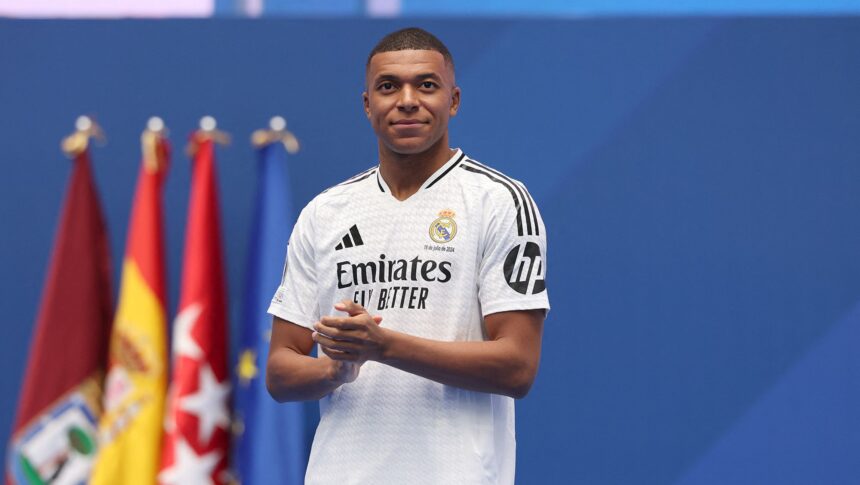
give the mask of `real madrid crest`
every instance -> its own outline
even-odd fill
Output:
[[[452,241],[457,232],[457,225],[454,220],[455,214],[452,210],[447,209],[439,212],[439,217],[431,223],[429,230],[430,237],[434,242],[443,244]]]

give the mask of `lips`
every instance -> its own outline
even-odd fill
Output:
[[[426,123],[419,120],[409,119],[405,119],[407,120],[400,120],[392,122],[393,125],[404,127],[407,127],[418,126]]]

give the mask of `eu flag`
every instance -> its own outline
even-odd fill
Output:
[[[265,364],[267,360],[272,317],[266,313],[272,294],[280,282],[285,252],[295,217],[289,196],[284,142],[276,141],[259,149],[257,190],[249,245],[240,334],[239,358],[235,391],[236,432],[233,457],[234,470],[243,485],[270,484],[299,485],[303,483],[307,445],[305,435],[303,406],[301,402],[280,404],[274,401],[267,392],[265,384]]]

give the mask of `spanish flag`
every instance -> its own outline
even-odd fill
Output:
[[[142,135],[143,157],[133,204],[122,271],[118,307],[110,340],[109,361],[104,394],[104,412],[99,424],[100,449],[90,484],[151,484],[155,482],[161,454],[162,422],[165,404],[167,371],[165,275],[162,188],[168,167],[169,147],[161,132],[162,124],[157,132],[148,128]],[[154,128],[152,119],[149,127]]]

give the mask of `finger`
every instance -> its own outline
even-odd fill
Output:
[[[365,327],[361,322],[357,322],[353,317],[323,316],[320,321],[323,324],[329,327],[345,330],[352,330]]]
[[[358,350],[356,344],[340,340],[333,339],[317,332],[312,333],[312,339],[322,347],[345,352],[354,353]]]
[[[383,317],[379,315],[376,315],[372,316],[372,318],[377,325],[380,325],[383,319]]]
[[[336,310],[348,313],[350,316],[354,316],[359,315],[363,313],[368,313],[364,307],[353,301],[348,299],[346,299],[334,305],[334,307]]]
[[[355,362],[359,358],[353,354],[346,352],[330,349],[325,347],[321,347],[322,351],[327,356],[333,360],[349,362]]]
[[[314,329],[325,336],[337,340],[356,340],[351,334],[352,330],[329,325],[321,321],[314,324]]]

